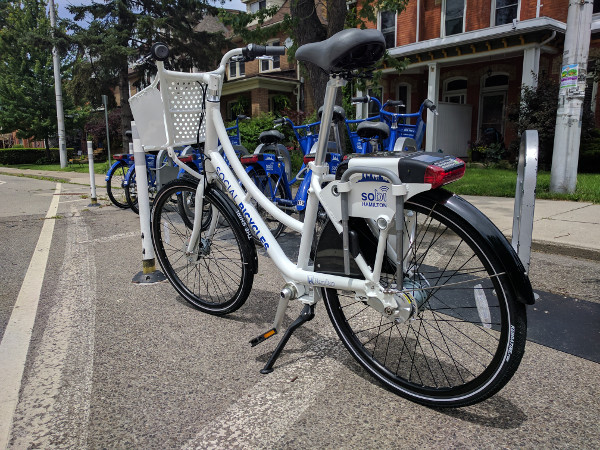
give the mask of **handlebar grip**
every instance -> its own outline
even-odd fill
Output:
[[[151,54],[154,59],[160,61],[164,61],[168,58],[169,54],[169,50],[168,46],[164,43],[160,42],[156,42],[151,48]]]
[[[286,47],[282,46],[266,46],[266,49],[264,55],[270,56],[285,55],[286,49]]]
[[[237,118],[239,120],[244,120],[249,119],[249,117],[245,115],[238,115]]]
[[[283,124],[285,123],[285,119],[283,118],[277,118],[279,119],[274,119],[273,123],[276,124]]]
[[[284,55],[286,48],[282,46],[268,46],[253,44],[248,44],[247,47],[242,50],[242,53],[245,58],[253,59],[260,56],[267,56]]]
[[[429,109],[433,112],[435,112],[437,108],[436,107],[436,106],[431,100],[427,99],[424,102],[424,106]]]
[[[364,96],[360,97],[352,97],[351,99],[351,103],[367,103],[370,97]]]
[[[404,103],[400,100],[388,100],[387,103],[388,106],[394,107],[398,107],[405,108],[405,107]]]

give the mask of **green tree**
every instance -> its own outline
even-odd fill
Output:
[[[56,116],[52,52],[52,36],[50,22],[46,13],[46,2],[42,0],[22,0],[13,2],[3,1],[0,6],[0,14],[3,18],[0,22],[0,52],[2,59],[0,66],[0,129],[6,132],[17,131],[18,138],[33,138],[37,140],[44,140],[48,158],[49,156],[49,138],[56,133]]]
[[[204,31],[197,26],[206,14],[216,14],[216,8],[210,4],[210,0],[107,0],[94,2],[90,5],[68,7],[76,20],[69,25],[73,32],[73,41],[77,48],[74,78],[69,90],[79,93],[79,99],[99,106],[101,94],[109,94],[111,88],[118,86],[120,92],[126,94],[121,96],[121,129],[123,143],[128,142],[124,134],[130,127],[132,116],[127,97],[129,90],[128,72],[131,65],[147,54],[154,43],[165,42],[171,49],[171,67],[175,70],[187,71],[194,67],[200,70],[212,69],[227,44],[222,33]],[[155,66],[149,62],[136,65],[145,81]],[[76,22],[90,20],[86,28]],[[115,104],[113,97],[111,105]]]

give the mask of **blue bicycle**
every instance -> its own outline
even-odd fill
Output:
[[[316,122],[303,125],[295,125],[288,117],[274,120],[276,126],[284,124],[290,125],[298,141],[303,154],[303,163],[297,174],[292,179],[291,170],[291,160],[288,149],[283,145],[285,136],[277,130],[271,130],[261,133],[259,137],[260,144],[252,155],[242,157],[240,161],[245,165],[248,174],[262,193],[280,208],[290,214],[296,212],[302,216],[305,210],[312,173],[308,168],[308,163],[314,160],[314,148],[317,141],[320,122]],[[329,150],[326,156],[326,162],[329,168],[329,173],[333,178],[342,159],[340,140],[336,133],[336,142],[330,142],[328,146]],[[263,219],[275,237],[279,236],[285,226],[273,217],[265,210],[256,205]],[[334,107],[334,128],[337,134],[337,125],[345,120],[345,113],[341,107]],[[300,184],[295,194],[292,193],[292,188],[300,180]]]
[[[436,105],[427,98],[416,113],[400,113],[398,109],[406,107],[401,100],[388,100],[384,105],[375,97],[366,96],[352,98],[352,103],[364,103],[373,102],[379,107],[379,115],[366,119],[350,120],[346,121],[347,130],[355,153],[367,153],[378,150],[380,144],[383,151],[391,151],[421,150],[426,124],[423,118],[424,109],[428,109],[437,115]],[[396,108],[396,112],[387,111],[386,108]],[[352,130],[351,124],[358,124],[357,128]]]

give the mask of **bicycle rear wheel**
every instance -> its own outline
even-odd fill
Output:
[[[252,287],[255,267],[253,248],[247,232],[241,224],[242,218],[236,216],[234,206],[224,193],[208,186],[205,192],[204,202],[211,210],[211,222],[207,230],[201,232],[198,244],[190,256],[186,253],[192,230],[185,222],[193,221],[193,217],[184,219],[185,209],[178,207],[178,197],[190,198],[195,195],[197,184],[191,180],[179,179],[169,183],[161,189],[156,199],[152,213],[152,236],[157,259],[165,274],[178,293],[187,301],[204,312],[216,315],[228,314],[236,310],[244,304]],[[214,226],[214,232],[210,233]]]
[[[409,291],[414,305],[418,305],[418,313],[405,322],[395,323],[366,304],[366,299],[349,292],[323,288],[326,308],[336,331],[348,350],[370,374],[399,395],[429,406],[464,406],[482,401],[500,390],[515,373],[524,352],[526,337],[526,314],[524,305],[517,300],[502,263],[475,227],[440,204],[430,205],[415,197],[405,204],[406,229],[414,229],[414,238],[405,250],[409,265],[404,281],[404,289]],[[382,282],[391,285],[394,277],[382,275]]]
[[[106,183],[106,187],[109,198],[114,205],[120,208],[125,209],[129,207],[123,185],[124,180],[129,167],[125,162],[119,161],[118,165],[115,167]]]

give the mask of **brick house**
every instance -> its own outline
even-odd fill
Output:
[[[402,13],[379,12],[377,24],[370,25],[381,30],[386,38],[390,55],[396,58],[410,60],[408,67],[399,74],[394,70],[385,68],[381,86],[373,89],[374,95],[387,99],[402,99],[407,106],[407,112],[417,111],[422,101],[428,97],[439,105],[439,116],[429,121],[426,140],[426,150],[441,149],[460,156],[466,156],[469,144],[483,138],[485,133],[495,131],[507,145],[516,137],[516,131],[508,122],[506,116],[507,105],[518,103],[521,85],[534,86],[538,77],[552,77],[559,81],[568,8],[568,0],[429,0],[410,0]],[[588,82],[587,99],[591,109],[595,111],[598,104],[597,82],[594,78],[595,61],[600,55],[600,0],[596,0],[592,25],[592,36],[588,65]],[[369,112],[362,104],[357,113],[364,117]]]
[[[290,63],[285,55],[281,57],[276,56],[271,60],[259,60],[243,63],[230,63],[227,69],[226,80],[223,86],[221,101],[223,116],[229,120],[234,119],[236,110],[243,109],[245,114],[255,117],[264,112],[281,110],[284,104],[294,110],[299,109],[302,101],[302,88],[295,63]],[[242,0],[247,6],[248,12],[255,12],[259,9],[275,6],[280,6],[279,11],[272,18],[265,22],[263,26],[273,25],[283,20],[285,14],[289,14],[289,0]],[[268,40],[267,45],[285,45],[289,36],[279,33]],[[235,46],[241,47],[247,44],[238,39],[233,38]]]

